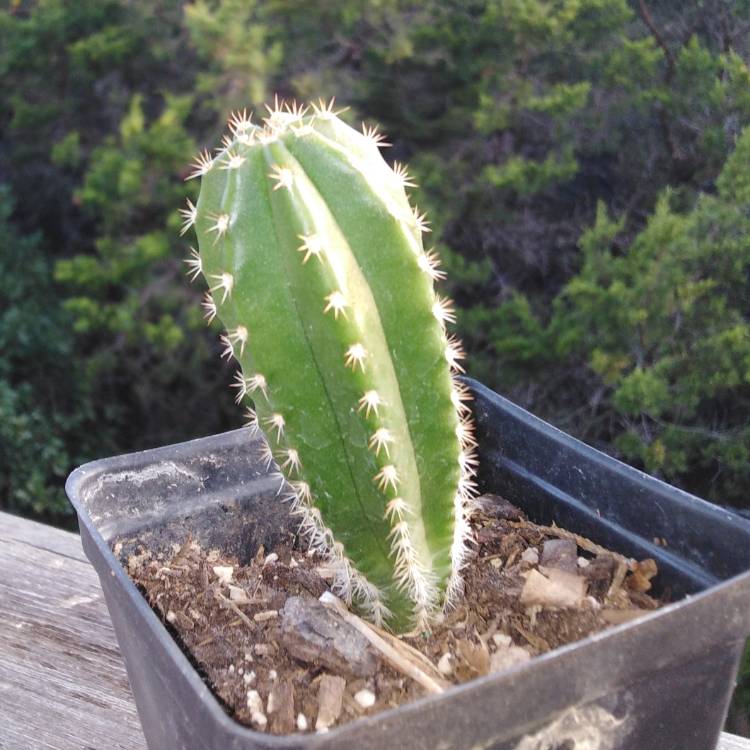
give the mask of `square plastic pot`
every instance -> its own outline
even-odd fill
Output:
[[[546,654],[508,672],[484,677],[401,707],[319,734],[278,737],[257,733],[231,720],[189,661],[135,587],[112,550],[113,543],[139,535],[157,550],[188,537],[248,559],[261,543],[269,549],[294,527],[260,461],[261,439],[241,430],[144,452],[97,461],[78,468],[68,479],[67,492],[78,514],[84,550],[98,572],[150,750],[245,750],[249,748],[380,748],[558,750],[706,750],[714,748],[725,717],[744,642],[750,630],[750,522],[634,470],[568,436],[477,383],[468,381],[477,396],[474,403],[482,461],[481,488],[509,499],[538,523],[555,523],[631,557],[657,559],[659,587],[675,602],[655,612]]]

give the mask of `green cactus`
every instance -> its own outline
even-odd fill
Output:
[[[194,225],[201,251],[187,260],[193,278],[203,273],[210,287],[203,303],[209,319],[218,314],[226,329],[224,355],[237,358],[243,371],[237,375],[238,401],[252,399],[251,422],[265,428],[269,444],[268,463],[279,471],[280,494],[292,501],[313,546],[328,554],[336,575],[333,590],[350,603],[353,599],[374,621],[398,630],[428,626],[432,616],[458,593],[467,538],[466,509],[476,465],[466,390],[452,375],[462,355],[460,344],[445,332],[445,323],[454,321],[450,302],[435,294],[432,283],[443,276],[434,253],[423,250],[424,217],[411,208],[404,189],[413,185],[402,166],[389,167],[378,151],[381,137],[371,130],[356,131],[340,120],[331,103],[314,105],[311,110],[276,104],[259,126],[242,113],[231,117],[229,134],[214,159],[206,151],[197,159],[193,176],[202,177],[199,201],[183,211],[186,229]]]

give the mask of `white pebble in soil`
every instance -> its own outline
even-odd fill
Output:
[[[263,702],[257,690],[249,690],[247,693],[247,706],[251,713],[251,721],[257,726],[262,729],[267,725],[267,718],[263,710]]]
[[[507,648],[512,645],[512,641],[511,637],[506,634],[496,633],[492,635],[492,639],[496,647],[501,648]]]
[[[212,570],[221,583],[227,585],[231,582],[233,573],[233,566],[214,566]]]
[[[354,695],[354,699],[361,708],[366,709],[372,707],[376,701],[376,696],[371,690],[365,689],[361,689]]]

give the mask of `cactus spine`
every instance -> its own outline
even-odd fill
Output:
[[[235,381],[239,400],[252,399],[251,421],[265,430],[269,442],[268,465],[278,471],[280,494],[292,501],[313,546],[328,554],[336,574],[334,590],[350,602],[353,598],[373,620],[399,630],[426,626],[437,611],[457,593],[467,537],[466,504],[472,490],[475,462],[466,391],[451,373],[462,355],[459,343],[444,330],[453,317],[450,302],[435,294],[432,282],[442,276],[434,253],[423,251],[422,234],[428,230],[424,217],[410,207],[404,188],[412,185],[403,167],[390,168],[379,153],[379,136],[372,131],[357,132],[338,118],[331,105],[315,104],[311,110],[276,103],[260,126],[241,113],[230,118],[230,130],[215,158],[204,152],[196,161],[193,176],[201,177],[200,200],[183,211],[186,229],[194,225],[201,251],[188,258],[189,274],[205,276],[209,289],[203,303],[209,320],[217,315],[225,326],[224,355],[237,358],[242,368]]]

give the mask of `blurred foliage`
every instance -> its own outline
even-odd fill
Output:
[[[0,72],[5,87],[0,106],[0,172],[3,176],[3,345],[0,360],[2,424],[2,506],[35,513],[63,509],[60,479],[77,460],[211,433],[237,424],[239,418],[224,387],[230,374],[216,359],[215,331],[203,330],[196,290],[184,283],[178,209],[197,187],[183,181],[196,149],[216,142],[230,110],[261,107],[272,96],[337,97],[351,118],[382,122],[394,146],[385,156],[409,162],[419,184],[415,200],[431,214],[436,244],[446,259],[473,375],[579,436],[681,486],[725,504],[747,505],[750,488],[748,250],[750,75],[748,70],[750,3],[707,0],[683,3],[616,0],[377,0],[335,0],[310,13],[303,0],[102,0],[96,3],[16,0],[0,12]]]
[[[39,250],[40,235],[19,236],[9,219],[14,207],[8,186],[0,186],[0,298],[4,301],[0,314],[0,469],[0,507],[12,510],[27,510],[46,520],[60,521],[67,510],[67,503],[61,490],[64,480],[72,465],[95,447],[81,438],[91,423],[90,404],[78,400],[85,390],[81,374],[72,357],[74,336],[58,295],[53,287],[49,262]]]
[[[241,421],[226,387],[232,372],[219,361],[216,331],[203,327],[196,289],[184,282],[178,210],[197,187],[183,181],[197,148],[216,143],[230,110],[260,107],[275,94],[305,99],[336,96],[351,118],[382,122],[393,146],[385,157],[408,162],[420,186],[414,199],[433,221],[433,236],[449,273],[472,374],[563,428],[667,480],[715,501],[747,508],[750,503],[750,70],[750,1],[746,0],[333,0],[311,8],[304,0],[102,0],[74,3],[63,0],[14,0],[0,9],[0,300],[0,507],[61,522],[66,509],[61,481],[80,461],[220,431]]]

